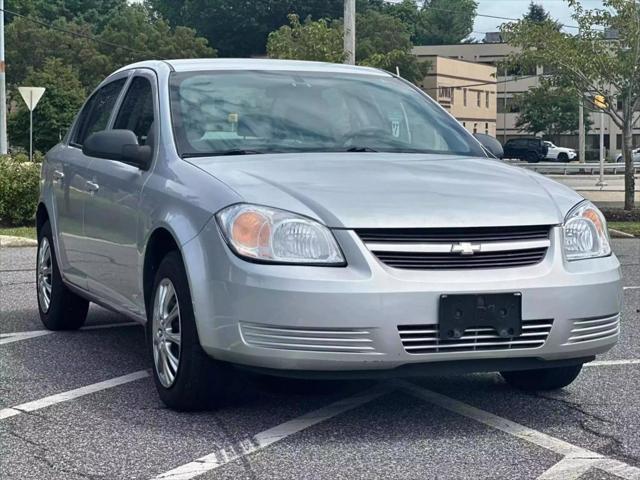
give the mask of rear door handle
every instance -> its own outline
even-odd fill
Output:
[[[63,180],[65,175],[64,174],[62,171],[58,170],[54,170],[53,173],[53,180],[54,182]]]
[[[94,193],[99,190],[99,185],[96,183],[91,181],[87,181],[86,180],[85,185],[87,192],[92,193]]]

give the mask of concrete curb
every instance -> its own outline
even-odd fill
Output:
[[[9,247],[33,247],[37,246],[37,240],[21,237],[4,235],[0,235],[0,248]]]
[[[610,232],[612,238],[636,238],[634,235],[624,232],[615,229],[609,228],[609,232]]]

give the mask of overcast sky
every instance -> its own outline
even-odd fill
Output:
[[[479,14],[507,17],[520,18],[527,11],[531,0],[477,0],[479,6],[477,12]],[[571,17],[572,10],[568,6],[566,0],[535,0],[535,3],[542,4],[547,11],[556,19],[560,20],[563,24],[574,25],[575,23]],[[504,20],[483,17],[477,16],[474,27],[474,37],[481,39],[484,36],[482,32],[498,31],[501,24]],[[603,7],[602,0],[582,0],[581,3],[586,9],[599,8]]]

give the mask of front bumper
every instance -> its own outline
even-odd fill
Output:
[[[221,240],[214,221],[200,235],[183,247],[200,340],[204,350],[214,358],[246,366],[277,370],[314,371],[354,371],[391,369],[420,363],[483,360],[531,359],[557,361],[591,357],[609,350],[617,340],[622,297],[620,266],[615,256],[567,263],[560,252],[562,228],[552,228],[552,245],[543,261],[534,266],[488,270],[412,271],[390,268],[383,264],[367,249],[354,232],[346,230],[334,231],[349,263],[345,268],[266,265],[249,263],[236,257]],[[522,319],[550,325],[543,344],[533,346],[516,342],[512,345],[469,347],[412,353],[403,346],[398,327],[419,325],[427,330],[437,324],[439,299],[443,293],[495,293],[522,292]]]

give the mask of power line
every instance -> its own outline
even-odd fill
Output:
[[[57,31],[71,35],[87,39],[99,43],[112,47],[124,49],[133,53],[144,54],[145,56],[149,52],[143,52],[124,45],[119,44],[100,39],[94,36],[60,28],[48,22],[36,19],[32,17],[15,12],[5,9],[0,9],[5,13],[13,16],[22,18],[35,24]]]
[[[437,87],[423,88],[423,90],[427,91],[436,90],[442,87],[451,87],[455,89],[474,87],[478,86],[495,85],[499,85],[523,80],[537,77],[540,75],[534,74],[531,75],[523,76],[518,76],[514,78],[496,81],[471,84],[461,85],[445,85]]]

